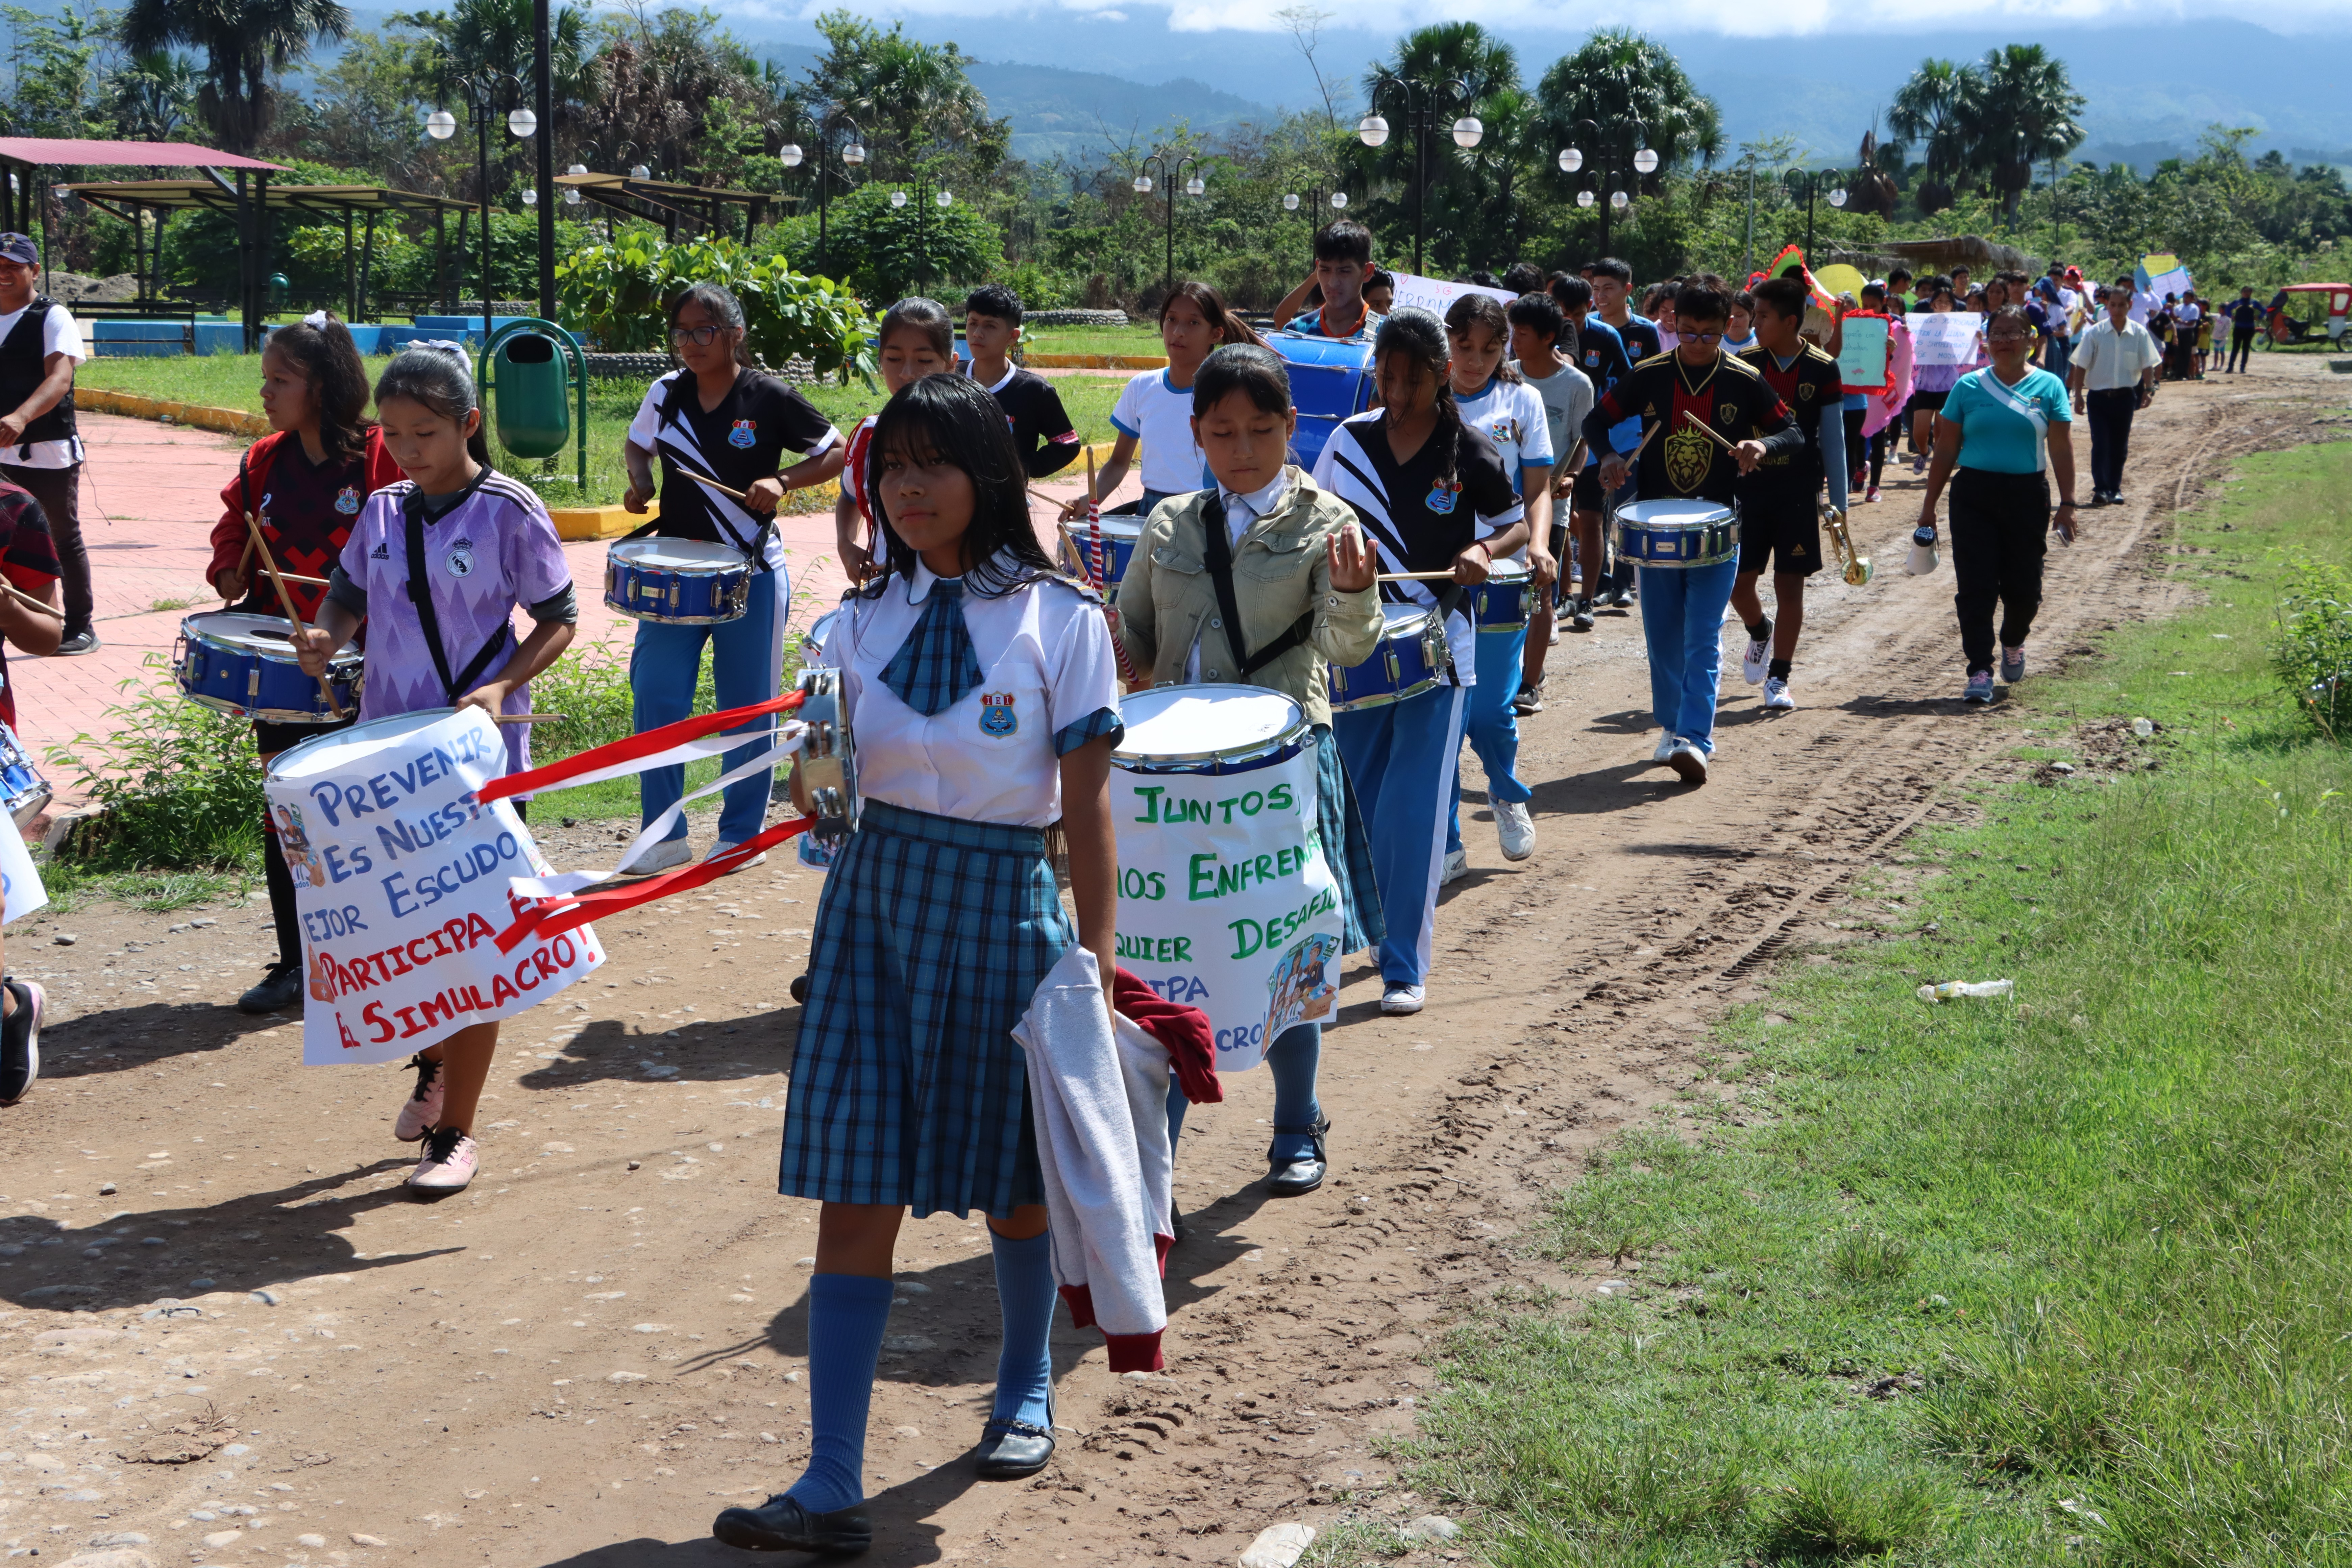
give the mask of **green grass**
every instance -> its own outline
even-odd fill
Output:
[[[492,437],[493,461],[501,470],[530,481],[551,506],[617,503],[628,482],[621,453],[626,428],[642,402],[645,387],[636,384],[598,380],[589,385],[587,494],[582,498],[575,458],[570,449],[555,460],[512,458]],[[97,358],[79,367],[78,384],[176,401],[260,413],[258,355]],[[1116,374],[1055,377],[1055,385],[1075,425],[1087,442],[1109,441],[1117,435],[1108,416],[1128,377]],[[878,389],[854,381],[848,387],[830,383],[802,389],[844,435],[884,401]],[[795,495],[787,500],[787,510],[831,506]],[[380,355],[367,360],[371,379],[379,374],[390,360]]]
[[[1144,323],[1120,328],[1095,327],[1024,327],[1023,345],[1027,352],[1060,353],[1103,353],[1141,356],[1164,356],[1165,352],[1157,324]]]
[[[1563,1297],[1502,1304],[1452,1335],[1407,1478],[1475,1526],[1470,1557],[1505,1568],[1865,1560],[1919,1564],[2352,1564],[2352,756],[2313,739],[2267,667],[2273,596],[2294,553],[2352,557],[2352,444],[2253,458],[2223,500],[2180,531],[2210,602],[2179,620],[2119,628],[2078,676],[2028,684],[2018,705],[2025,755],[2071,759],[2082,773],[1980,791],[1981,823],[1921,835],[1855,892],[1865,931],[1773,977],[1770,997],[1721,1026],[1718,1075],[1605,1152],[1534,1238],[1587,1282]],[[2014,977],[2014,999],[1927,1006],[1912,994],[1927,981]],[[1631,1295],[1592,1294],[1600,1278],[1633,1280]],[[2160,727],[2147,739],[2116,723],[2138,715]]]

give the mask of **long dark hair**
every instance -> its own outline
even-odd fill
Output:
[[[358,457],[364,449],[369,423],[364,417],[370,392],[364,363],[346,326],[331,312],[320,312],[326,319],[320,324],[303,321],[276,329],[269,336],[265,350],[278,352],[297,368],[308,384],[317,409],[321,446],[330,462],[343,463]]]
[[[435,415],[462,424],[467,414],[479,409],[478,390],[464,349],[454,344],[436,347],[414,342],[394,356],[376,383],[375,400],[380,410],[385,401],[397,397],[417,402]],[[492,468],[483,421],[467,439],[467,452],[479,466]]]
[[[1449,380],[1450,349],[1444,323],[1432,311],[1410,306],[1386,315],[1374,339],[1374,363],[1392,353],[1409,354],[1429,371],[1434,383],[1437,426],[1433,439],[1438,443],[1438,483],[1450,488],[1458,483],[1458,454],[1463,426]]]
[[[1055,570],[1035,535],[1029,510],[1026,473],[1001,406],[986,390],[966,377],[935,374],[911,383],[894,395],[879,415],[869,446],[866,486],[891,573],[911,580],[918,555],[897,533],[888,515],[882,481],[886,457],[898,454],[937,455],[938,459],[961,469],[971,479],[975,493],[973,515],[961,544],[967,587],[979,597],[1000,597]],[[877,596],[888,581],[886,576],[860,590],[868,597]]]
[[[746,323],[742,305],[733,293],[719,284],[705,281],[689,284],[673,300],[668,313],[668,326],[675,331],[680,314],[688,302],[699,305],[719,329],[742,333]],[[739,336],[733,345],[732,357],[739,367],[756,368],[745,337]],[[666,344],[675,358],[675,342]]]
[[[1449,333],[1464,333],[1474,323],[1486,325],[1504,350],[1504,359],[1497,364],[1496,378],[1512,385],[1522,384],[1525,377],[1508,363],[1509,327],[1507,312],[1502,303],[1488,294],[1465,294],[1455,299],[1445,312],[1444,324]]]
[[[1177,283],[1160,305],[1159,320],[1164,322],[1169,306],[1181,298],[1192,301],[1208,323],[1219,335],[1219,346],[1234,344],[1263,346],[1263,340],[1246,321],[1230,309],[1221,293],[1213,285],[1194,279]]]

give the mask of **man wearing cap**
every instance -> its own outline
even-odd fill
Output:
[[[61,569],[65,623],[58,655],[87,654],[98,648],[89,562],[79,522],[79,483],[85,449],[77,434],[72,396],[76,364],[88,357],[78,325],[66,307],[36,295],[40,257],[34,241],[25,234],[0,233],[0,478],[31,493],[47,521]]]

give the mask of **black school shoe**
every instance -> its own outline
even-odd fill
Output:
[[[243,994],[236,1005],[241,1013],[258,1016],[285,1010],[299,1002],[303,995],[304,975],[301,963],[279,961],[268,967],[261,981]]]
[[[982,1452],[976,1468],[979,1478],[990,1479],[1023,1479],[1042,1470],[1051,1458],[1056,1444],[1050,1426],[1013,1419],[992,1417],[983,1426]]]
[[[718,1514],[710,1533],[720,1542],[741,1550],[775,1552],[796,1551],[846,1555],[862,1553],[870,1547],[874,1531],[864,1502],[824,1513],[812,1513],[791,1497],[780,1493],[758,1508],[732,1507]]]
[[[16,1003],[16,1010],[0,1024],[0,1105],[12,1104],[22,1099],[37,1079],[39,1068],[38,1034],[46,994],[37,983],[8,978],[3,983]]]
[[[1278,1161],[1269,1152],[1270,1178],[1267,1191],[1275,1197],[1298,1196],[1317,1190],[1324,1182],[1328,1170],[1326,1136],[1331,1125],[1328,1116],[1310,1126],[1276,1127],[1272,1131],[1278,1135],[1300,1135],[1312,1139],[1310,1151],[1287,1161]]]

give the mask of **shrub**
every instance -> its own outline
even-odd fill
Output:
[[[1004,269],[1003,232],[967,201],[959,198],[944,210],[931,205],[929,186],[904,186],[909,198],[902,208],[888,204],[892,188],[877,182],[831,201],[827,225],[827,249],[833,268],[846,268],[846,278],[865,299],[885,304],[908,295],[959,282],[977,282]],[[814,227],[804,225],[785,239],[785,251],[795,266],[809,268],[817,261]]]
[[[84,732],[47,752],[50,765],[73,771],[79,791],[103,811],[94,827],[75,845],[75,858],[90,870],[252,868],[257,867],[266,799],[250,723],[187,700],[164,672],[164,656],[152,653],[143,662],[151,674],[144,692],[105,711],[116,727],[101,740]]]
[[[821,375],[872,374],[875,367],[874,318],[855,298],[835,281],[797,273],[782,257],[759,257],[736,241],[712,238],[672,246],[650,236],[630,234],[610,245],[589,247],[559,264],[557,271],[567,316],[605,352],[667,352],[667,303],[689,282],[716,282],[732,290],[744,305],[748,348],[775,367],[796,356],[809,359]]]
[[[2292,567],[2275,616],[2281,634],[2270,651],[2273,667],[2293,700],[2328,741],[2341,746],[2352,730],[2352,575],[2337,565],[2305,561]]]

